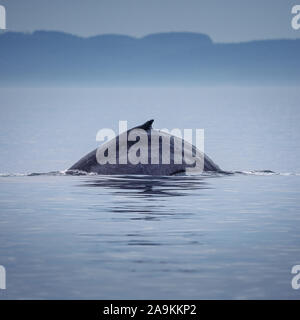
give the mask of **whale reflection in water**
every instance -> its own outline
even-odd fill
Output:
[[[115,194],[132,197],[146,198],[157,197],[173,197],[190,195],[190,192],[194,190],[206,189],[210,189],[209,183],[207,181],[208,176],[160,176],[162,177],[154,176],[121,175],[119,176],[97,176],[85,181],[79,186],[90,187],[96,187],[110,189]]]
[[[122,219],[141,220],[159,220],[164,217],[173,216],[178,218],[192,214],[178,210],[178,205],[179,197],[182,197],[194,195],[201,196],[203,190],[212,189],[207,180],[208,177],[198,176],[140,176],[134,175],[106,176],[94,176],[84,180],[79,186],[89,188],[98,188],[109,192],[110,196],[113,196],[115,200],[105,204],[106,210],[108,212],[130,214],[130,218],[127,215],[120,218]],[[94,204],[94,210],[98,212],[103,211],[103,202]]]

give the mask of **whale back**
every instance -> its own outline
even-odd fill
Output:
[[[149,120],[143,124],[120,134],[120,135],[103,144],[98,148],[89,153],[73,165],[69,170],[76,170],[101,174],[129,174],[152,175],[172,175],[185,172],[194,167],[198,172],[207,171],[222,171],[210,158],[194,146],[180,138],[160,130],[152,129],[153,120]],[[137,153],[145,155],[141,162],[135,164],[128,160],[132,157],[135,158]],[[105,155],[106,163],[99,164],[100,155]],[[178,163],[175,158],[181,153],[182,159],[182,163]],[[137,133],[140,139],[134,138]],[[109,151],[114,149],[117,151],[110,153]],[[159,144],[150,143],[155,141]]]

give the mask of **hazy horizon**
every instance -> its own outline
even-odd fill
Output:
[[[208,35],[199,33],[156,33],[143,38],[136,38],[125,36],[112,35],[84,38],[73,36],[67,33],[40,31],[32,34],[14,33],[7,32],[0,37],[0,67],[1,71],[0,80],[0,86],[5,87],[14,85],[27,86],[47,86],[78,85],[86,87],[103,86],[159,86],[232,84],[247,85],[294,85],[300,83],[299,72],[299,62],[300,40],[267,40],[254,42],[234,43],[214,43]]]
[[[47,30],[45,29],[35,29],[37,30],[25,31],[3,30],[0,31],[0,36],[6,33],[19,33],[27,35],[31,35],[37,32],[60,33],[73,36],[80,38],[87,39],[102,36],[122,36],[134,39],[143,39],[149,36],[155,35],[166,34],[172,34],[176,33],[181,34],[192,34],[205,35],[209,37],[213,43],[220,44],[233,44],[262,41],[285,40],[300,40],[300,37],[289,37],[281,38],[283,37],[273,38],[263,38],[248,40],[233,41],[229,42],[215,41],[209,33],[200,32],[196,32],[183,30],[174,30],[148,33],[140,36],[138,34],[137,36],[124,33],[101,33],[93,35],[82,35],[69,32],[60,30],[52,29]]]
[[[15,0],[0,0],[0,4],[5,6],[7,13],[7,31],[28,32],[39,30],[51,30],[60,31],[86,37],[102,34],[122,34],[137,37],[142,37],[148,34],[181,31],[209,34],[214,42],[240,42],[269,39],[300,39],[300,31],[292,29],[291,24],[292,17],[291,10],[296,3],[292,0],[255,0],[250,3],[245,1],[231,0],[226,1],[226,5],[221,0],[205,0],[201,1],[191,0],[166,0],[162,3],[161,1],[129,0],[125,1],[115,0],[103,0],[99,1],[93,0],[82,1],[78,0],[67,0],[63,2],[56,0],[29,0],[22,2]]]

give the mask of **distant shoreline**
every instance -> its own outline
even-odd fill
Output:
[[[61,32],[49,31],[38,31],[31,33],[9,32],[0,33],[0,87],[15,86],[81,86],[85,87],[104,86],[177,86],[247,85],[295,85],[300,84],[300,39],[260,40],[236,43],[214,43],[208,35],[198,33],[182,32],[158,33],[139,38],[121,35],[102,35],[85,38]]]

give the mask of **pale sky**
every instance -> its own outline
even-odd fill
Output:
[[[6,6],[7,16],[7,30],[14,31],[55,30],[86,36],[111,33],[124,34],[140,37],[152,33],[174,31],[188,31],[206,33],[216,42],[233,42],[260,39],[289,38],[300,38],[300,30],[293,30],[291,26],[292,15],[291,10],[294,4],[300,4],[300,0],[159,0],[0,0],[0,4]]]

